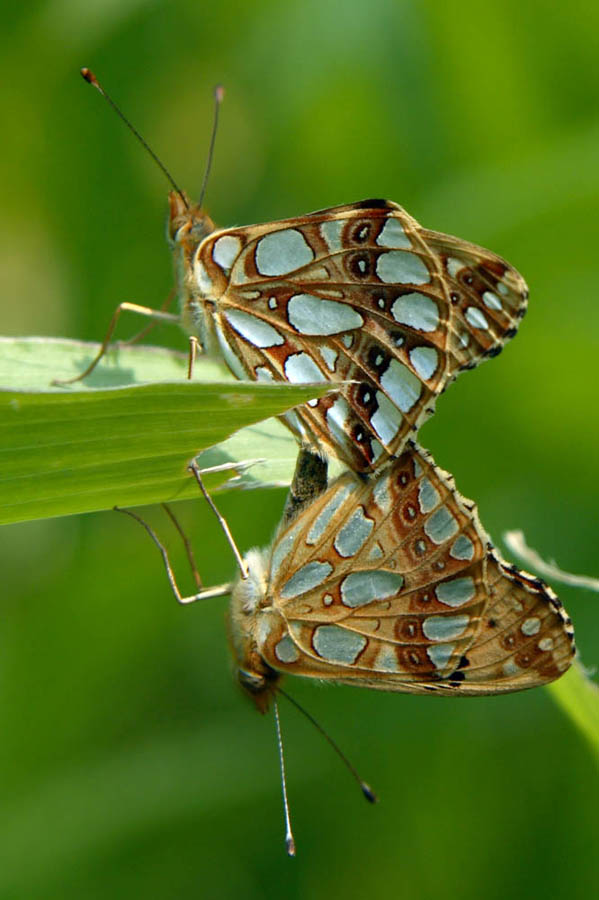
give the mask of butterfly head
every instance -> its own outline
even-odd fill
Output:
[[[260,651],[260,645],[269,634],[274,624],[273,617],[278,618],[278,614],[274,614],[268,603],[267,575],[268,571],[268,554],[262,551],[255,549],[248,552],[243,560],[248,574],[246,578],[239,577],[233,587],[229,612],[229,634],[236,664],[236,675],[241,686],[252,698],[260,712],[267,712],[271,695],[280,676],[265,661]]]
[[[215,230],[214,222],[203,210],[199,204],[192,204],[185,193],[172,190],[169,194],[169,210],[168,239],[173,247],[182,246],[186,252],[186,256],[191,254],[206,236]]]

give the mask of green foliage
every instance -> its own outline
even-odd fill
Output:
[[[575,662],[570,671],[548,688],[552,695],[576,724],[590,744],[594,756],[599,760],[599,688],[589,677],[579,662]]]
[[[203,466],[229,464],[231,470],[207,475],[207,487],[260,483],[260,475],[287,461],[280,454],[292,455],[295,444],[291,435],[264,440],[263,428],[242,434],[222,447],[214,447],[235,431],[326,392],[328,386],[306,387],[242,384],[229,378],[211,362],[198,361],[193,382],[186,381],[186,357],[156,348],[134,347],[113,351],[90,377],[94,387],[83,381],[59,388],[51,385],[55,377],[67,379],[80,372],[97,353],[98,345],[38,339],[0,340],[0,441],[3,477],[0,486],[0,523],[4,523],[167,501],[198,496],[198,487],[186,470],[190,460],[203,449],[213,447]],[[262,462],[256,473],[250,471],[243,482],[230,480],[255,460],[258,448]]]

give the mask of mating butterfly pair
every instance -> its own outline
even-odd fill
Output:
[[[526,310],[527,289],[521,276],[504,261],[473,245],[423,229],[395,203],[370,200],[276,223],[217,231],[202,210],[172,191],[169,233],[177,255],[184,325],[209,352],[219,351],[235,375],[261,380],[352,382],[330,396],[296,409],[284,418],[302,443],[330,449],[357,473],[375,469],[367,483],[348,472],[326,490],[326,478],[310,451],[301,450],[287,514],[271,550],[250,553],[245,561],[247,571],[232,591],[231,632],[241,682],[264,709],[281,671],[389,690],[469,695],[512,691],[551,681],[569,666],[573,653],[572,628],[555,595],[541,582],[502,562],[492,549],[473,506],[456,492],[450,477],[407,438],[433,410],[434,399],[460,371],[498,353]]]
[[[503,562],[491,547],[473,505],[458,494],[450,477],[408,438],[433,411],[435,398],[460,372],[495,354],[514,333],[526,308],[527,290],[522,277],[503,260],[473,245],[423,229],[397,205],[386,201],[366,201],[268,225],[218,231],[200,209],[172,191],[170,234],[179,262],[183,322],[209,352],[218,349],[235,375],[261,380],[348,382],[337,393],[294,410],[284,418],[301,441],[331,450],[353,469],[326,489],[326,479],[310,451],[301,450],[286,517],[271,549],[246,556],[247,576],[240,578],[232,592],[231,633],[241,683],[264,709],[281,671],[387,690],[467,695],[507,692],[550,682],[568,668],[574,652],[572,627],[555,595],[540,581]],[[365,483],[352,473],[376,470]]]
[[[568,666],[573,654],[572,629],[555,596],[543,583],[502,562],[491,548],[473,506],[456,492],[451,478],[408,438],[434,410],[435,398],[459,373],[494,355],[515,332],[526,309],[528,290],[520,274],[495,254],[455,238],[424,229],[397,204],[373,199],[279,222],[217,231],[211,219],[173,184],[170,200],[169,237],[175,253],[182,323],[207,352],[219,352],[235,375],[258,380],[341,383],[338,392],[294,410],[284,418],[303,444],[329,449],[357,473],[374,473],[367,483],[348,473],[326,488],[326,468],[312,452],[301,451],[284,521],[270,553],[251,553],[232,597],[232,633],[243,684],[265,703],[277,669],[386,689],[490,694],[539,684],[557,677]],[[84,70],[82,76],[107,96],[91,72]]]

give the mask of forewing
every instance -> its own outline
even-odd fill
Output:
[[[414,446],[393,463],[373,482],[364,484],[349,474],[339,479],[274,542],[268,596],[279,616],[278,625],[266,637],[259,651],[272,668],[385,690],[471,694],[516,690],[556,678],[569,665],[573,653],[571,637],[555,596],[541,583],[505,565],[490,551],[474,505],[459,495],[450,476],[435,466],[429,454]]]
[[[453,238],[424,231],[401,207],[388,201],[370,200],[279,222],[215,232],[201,243],[194,262],[194,276],[202,294],[215,302],[213,321],[216,339],[230,368],[240,377],[306,382],[317,381],[352,381],[334,397],[326,397],[287,416],[287,423],[300,437],[317,441],[335,452],[355,470],[367,470],[383,465],[389,455],[398,455],[407,439],[434,410],[435,398],[462,368],[471,368],[488,355],[494,355],[514,332],[522,310],[515,295],[526,288],[518,273],[493,254]]]

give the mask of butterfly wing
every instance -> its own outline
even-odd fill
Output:
[[[373,482],[363,483],[348,473],[339,479],[275,541],[270,564],[269,601],[279,614],[276,627],[265,629],[259,653],[272,668],[384,690],[470,694],[498,693],[534,686],[556,678],[570,665],[573,653],[572,630],[555,596],[543,583],[500,561],[490,548],[473,504],[459,495],[451,477],[436,466],[428,453],[412,446]]]
[[[494,686],[493,693],[518,690],[549,682],[560,676],[571,664],[575,651],[572,623],[554,592],[542,581],[508,564],[493,553],[488,557],[487,576],[490,599],[475,639],[467,654],[468,667],[453,673],[452,679],[462,679],[459,693],[476,694],[489,694],[489,684]]]
[[[398,205],[384,200],[369,200],[279,222],[215,232],[200,244],[192,264],[197,293],[190,295],[187,319],[199,319],[204,313],[195,308],[211,301],[214,338],[232,371],[241,378],[298,382],[349,381],[338,393],[296,410],[286,421],[301,438],[315,441],[333,450],[354,470],[367,470],[381,466],[390,455],[398,455],[407,439],[434,410],[435,399],[462,369],[474,367],[486,357],[495,355],[515,332],[526,307],[527,286],[515,270],[494,254],[455,238],[426,231]]]

